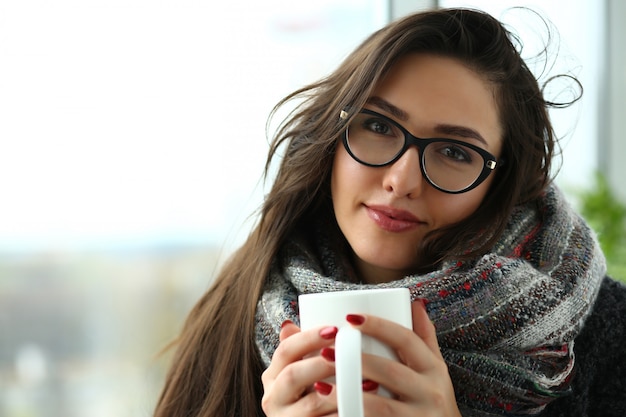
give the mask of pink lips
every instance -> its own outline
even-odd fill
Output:
[[[411,213],[403,210],[401,210],[386,206],[366,206],[367,212],[370,218],[382,229],[391,232],[403,232],[416,227],[424,223]]]

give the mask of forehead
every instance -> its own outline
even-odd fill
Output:
[[[401,122],[404,126],[417,136],[432,135],[436,126],[442,125],[463,127],[477,131],[486,140],[488,149],[498,155],[501,145],[502,131],[497,103],[495,96],[495,86],[477,72],[469,68],[460,61],[453,58],[428,54],[409,54],[396,61],[382,80],[376,87],[370,99],[370,104]],[[377,99],[392,104],[398,111],[393,112],[376,104]]]

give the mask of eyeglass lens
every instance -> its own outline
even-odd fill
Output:
[[[429,142],[423,150],[421,163],[424,171],[429,180],[438,187],[450,191],[459,191],[469,187],[475,182],[484,169],[485,161],[482,155],[470,147],[443,139]],[[359,161],[368,165],[381,166],[393,161],[403,149],[405,142],[405,134],[397,125],[382,117],[364,113],[358,113],[349,125],[346,133],[347,137],[347,144],[350,150]]]

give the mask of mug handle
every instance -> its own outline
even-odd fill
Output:
[[[335,363],[338,409],[339,417],[364,417],[362,383],[362,356],[361,352],[362,336],[360,331],[351,327],[343,327],[339,329],[335,342]]]

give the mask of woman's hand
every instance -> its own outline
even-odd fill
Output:
[[[336,403],[327,399],[333,386],[319,381],[334,375],[334,365],[331,360],[326,359],[322,356],[317,355],[322,349],[327,348],[333,344],[337,331],[336,327],[317,328],[302,332],[296,325],[290,322],[285,322],[282,327],[280,334],[280,343],[273,356],[271,364],[262,375],[264,394],[262,400],[262,408],[267,416],[297,416],[301,417],[314,416],[323,416],[332,413],[336,413]]]
[[[461,417],[457,406],[452,383],[450,379],[447,366],[440,352],[434,326],[428,317],[422,302],[417,301],[412,304],[413,331],[391,322],[372,316],[357,315],[349,317],[349,321],[364,334],[374,337],[395,350],[401,362],[397,362],[371,355],[363,355],[363,377],[385,387],[394,395],[393,400],[370,393],[364,393],[364,408],[366,416],[395,416]]]
[[[427,315],[422,302],[414,302],[412,306],[413,330],[374,316],[364,315],[349,316],[349,321],[364,334],[374,337],[395,350],[401,362],[398,362],[372,355],[363,354],[364,400],[365,417],[406,416],[461,417],[446,364],[440,352],[434,326]],[[280,336],[281,341],[273,357],[270,367],[264,372],[262,379],[265,391],[262,402],[263,411],[269,416],[336,416],[337,405],[334,387],[320,381],[334,374],[333,351],[329,346],[333,345],[336,328],[315,329],[303,332],[292,323],[283,326]],[[376,395],[376,386],[384,386],[395,398],[388,398]],[[321,350],[324,355],[302,359],[311,354],[317,354]]]

